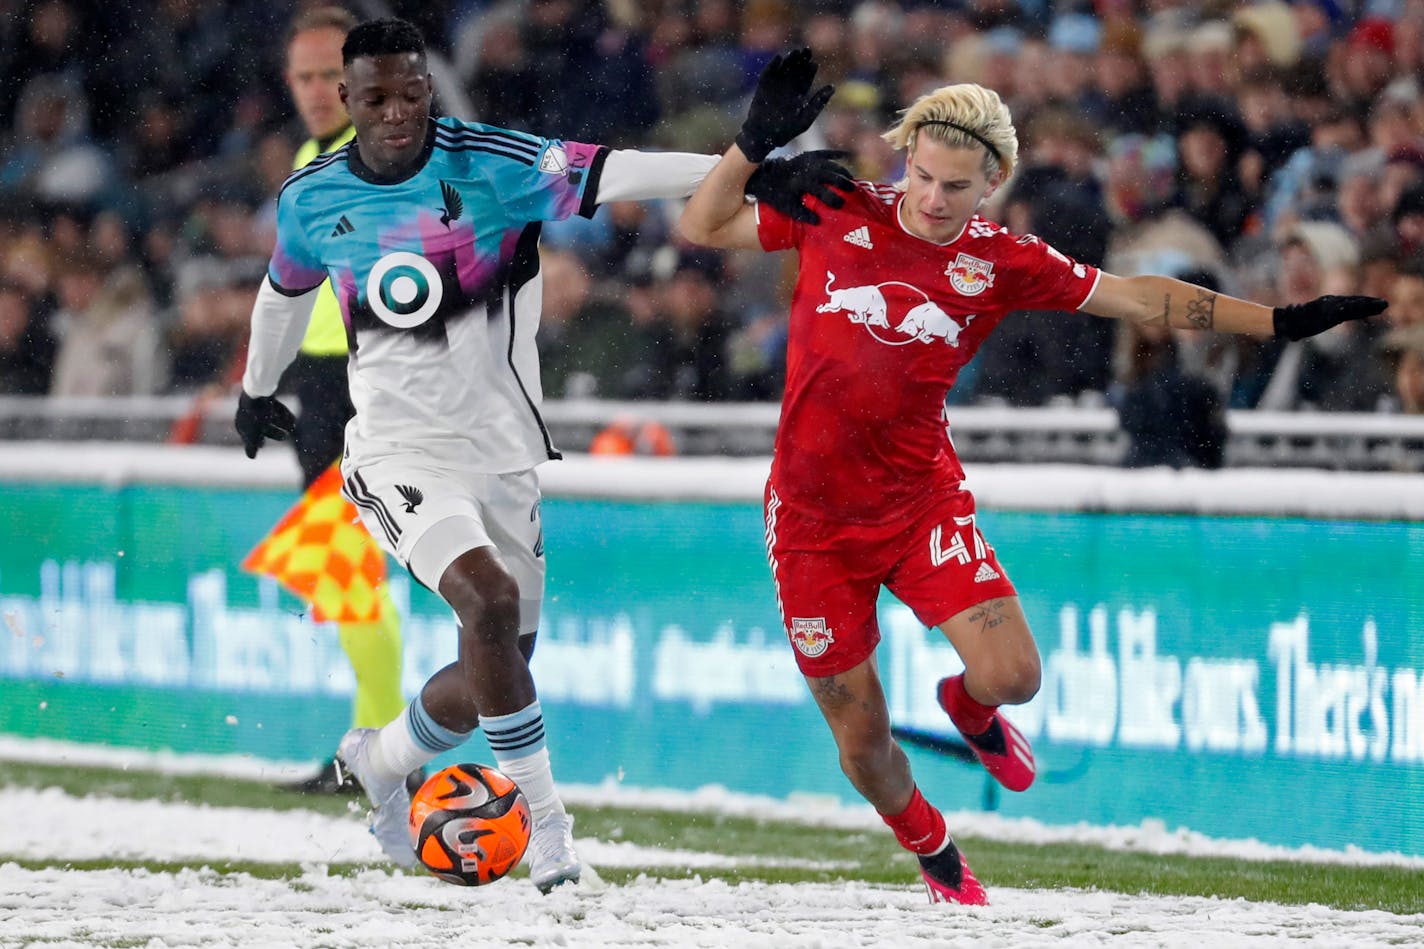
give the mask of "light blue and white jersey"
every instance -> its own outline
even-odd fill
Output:
[[[413,171],[397,179],[380,177],[362,162],[355,142],[315,160],[289,177],[279,197],[277,243],[269,267],[268,280],[280,294],[304,295],[329,277],[340,305],[350,345],[349,381],[356,414],[346,430],[347,454],[357,464],[414,450],[465,469],[494,473],[524,470],[557,455],[540,415],[542,396],[535,343],[542,301],[538,251],[540,222],[592,215],[607,149],[444,118],[432,120],[425,148]]]

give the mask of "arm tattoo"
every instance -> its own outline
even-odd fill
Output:
[[[834,676],[821,678],[809,679],[810,688],[819,705],[828,709],[839,709],[853,703],[855,698],[851,691]]]
[[[1217,295],[1205,290],[1199,290],[1196,299],[1187,301],[1187,320],[1194,328],[1202,330],[1211,330],[1214,325],[1214,311]]]

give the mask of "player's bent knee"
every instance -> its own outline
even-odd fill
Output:
[[[1018,705],[1028,702],[1037,694],[1041,686],[1041,665],[1036,654],[1019,660],[1003,663],[996,671],[995,693],[998,704]]]

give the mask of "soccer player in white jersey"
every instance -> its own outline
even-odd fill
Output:
[[[1008,110],[995,92],[972,83],[947,86],[921,96],[884,137],[908,153],[906,179],[894,187],[856,181],[836,203],[820,206],[821,223],[810,227],[766,205],[746,206],[742,187],[769,152],[804,131],[831,93],[828,87],[811,92],[816,69],[808,49],[775,58],[763,74],[737,141],[694,193],[679,226],[695,242],[719,247],[799,251],[798,277],[790,313],[786,389],[766,497],[766,539],[779,607],[796,660],[835,739],[843,772],[919,862],[931,901],[985,903],[985,892],[951,839],[941,813],[918,791],[906,757],[894,741],[874,653],[879,640],[875,603],[884,585],[929,627],[939,627],[964,660],[965,673],[939,680],[938,701],[988,771],[1009,790],[1025,791],[1036,774],[1031,748],[998,707],[1030,701],[1040,684],[1039,654],[1007,571],[976,526],[974,506],[945,424],[945,395],[994,325],[1013,309],[1071,309],[1149,324],[1299,338],[1384,311],[1385,300],[1331,296],[1277,310],[1155,275],[1122,279],[1066,257],[1032,235],[1016,235],[977,214],[981,204],[1014,170],[1018,142]]]
[[[545,569],[536,464],[558,456],[539,412],[542,400],[535,343],[541,300],[538,247],[540,221],[592,214],[602,203],[687,196],[716,161],[715,156],[643,153],[551,139],[430,115],[432,91],[422,38],[410,23],[390,18],[357,25],[344,44],[341,96],[356,130],[355,141],[305,166],[288,179],[279,197],[277,245],[253,310],[249,355],[235,423],[250,457],[270,438],[285,438],[292,428],[292,413],[273,397],[279,377],[298,351],[320,285],[329,278],[340,304],[349,348],[348,376],[356,414],[345,430],[344,489],[375,539],[454,609],[460,626],[458,660],[435,673],[398,719],[381,729],[353,729],[343,738],[337,754],[364,787],[373,806],[371,829],[388,856],[406,866],[416,862],[406,825],[409,802],[404,776],[483,729],[499,768],[519,784],[532,807],[531,879],[543,891],[579,879],[582,867],[552,776],[539,703],[527,663],[539,620]]]

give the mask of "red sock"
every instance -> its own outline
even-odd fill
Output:
[[[892,830],[901,846],[917,854],[931,854],[939,851],[947,838],[946,824],[941,813],[922,796],[917,786],[909,803],[903,811],[893,816],[881,815],[882,819]]]
[[[964,685],[964,674],[944,679],[940,692],[940,703],[963,733],[967,735],[980,735],[990,727],[997,706],[982,705],[969,695]]]

